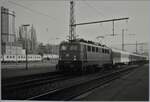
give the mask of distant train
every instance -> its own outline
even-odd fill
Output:
[[[1,54],[1,58],[0,58],[2,63],[6,63],[21,62],[25,62],[26,60],[26,55],[9,55],[5,54],[2,56]],[[59,58],[58,55],[50,54],[44,54],[43,56],[36,54],[28,54],[27,60],[30,62],[43,61],[41,60],[50,59],[48,60],[54,59],[58,59]]]
[[[62,42],[60,45],[59,52],[59,59],[58,64],[56,67],[58,70],[63,71],[69,71],[67,70],[76,71],[80,71],[95,70],[98,68],[104,67],[106,68],[114,66],[119,66],[123,64],[130,64],[138,62],[142,62],[143,61],[147,58],[141,55],[130,53],[125,51],[115,50],[117,49],[112,49],[104,45],[99,44],[91,41],[87,41],[80,39],[82,40],[74,40],[66,42]]]

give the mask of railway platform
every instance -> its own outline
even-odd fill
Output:
[[[123,76],[119,79],[112,81],[112,82],[98,88],[94,90],[84,94],[76,98],[75,100],[81,101],[148,101],[149,99],[149,66],[150,65],[146,64],[134,70],[128,74],[124,76]]]
[[[56,70],[55,67],[56,63],[29,63],[28,65],[28,69],[26,69],[25,63],[23,64],[16,64],[18,65],[13,64],[1,65],[1,75],[2,79],[11,78],[15,77],[26,76],[36,74],[38,74],[52,72]]]

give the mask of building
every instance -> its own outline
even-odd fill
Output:
[[[16,39],[15,24],[15,12],[13,11],[11,11],[7,8],[1,7],[1,51],[2,55],[5,54],[9,54],[9,55],[13,54],[17,54],[16,52],[18,52],[18,54],[23,54],[24,54],[24,50],[23,50],[21,45],[19,44],[17,44]]]
[[[36,53],[37,46],[37,42],[36,31],[34,27],[33,26],[32,24],[30,31],[29,35],[30,34],[31,35],[30,38],[31,36],[30,41],[30,45],[31,47],[30,46],[31,50],[29,50],[33,53]]]
[[[18,40],[21,44],[22,43],[24,49],[26,49],[26,43],[27,41],[27,45],[28,53],[33,53],[31,54],[38,52],[36,51],[37,49],[37,42],[36,31],[34,27],[33,26],[32,24],[31,29],[30,27],[28,31],[27,32],[27,36],[26,34],[26,30],[22,24],[19,28],[19,36]]]
[[[21,44],[9,43],[5,43],[4,48],[5,49],[5,53],[3,54],[12,55],[18,55],[25,54],[25,49],[22,49],[22,45]]]
[[[49,44],[43,45],[43,43],[39,43],[37,49],[37,53],[42,55],[47,54],[54,54],[59,55],[59,45],[53,45]]]

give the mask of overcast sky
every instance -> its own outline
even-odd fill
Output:
[[[136,41],[141,42],[149,42],[150,24],[150,2],[145,0],[146,1],[135,1],[137,0],[129,1],[123,1],[125,0],[119,1],[120,0],[114,1],[108,1],[110,0],[105,1],[95,0],[96,1],[90,0],[83,0],[81,1],[79,0],[75,2],[75,13],[76,23],[85,22],[95,21],[118,18],[127,17],[131,18],[127,21],[117,21],[115,24],[115,33],[119,34],[118,36],[114,36],[114,37],[109,36],[105,37],[106,38],[101,41],[109,46],[112,45],[121,44],[121,37],[122,29],[128,29],[125,33],[125,43],[135,43]],[[69,19],[70,5],[69,0],[64,1],[62,0],[2,0],[3,4],[2,3],[3,6],[12,10],[16,12],[16,27],[17,29],[19,25],[24,24],[33,24],[36,29],[37,33],[37,37],[38,41],[45,43],[57,43],[61,41],[61,40],[65,40],[69,34]],[[112,22],[107,23],[89,25],[79,26],[76,29],[76,33],[80,38],[84,38],[84,39],[96,41],[96,37],[99,36],[105,36],[108,34],[112,34]],[[129,34],[136,34],[134,35],[127,35]],[[57,39],[56,41],[56,38],[60,38],[59,40]]]

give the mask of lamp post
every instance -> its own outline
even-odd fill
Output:
[[[26,41],[25,39],[26,52],[26,69],[28,69],[28,46],[27,42],[28,44],[27,39],[27,27],[31,25],[28,24],[23,25],[23,26],[25,29],[26,34],[25,32]]]

